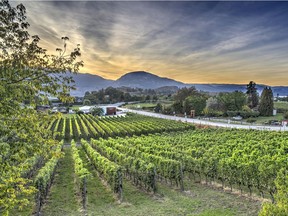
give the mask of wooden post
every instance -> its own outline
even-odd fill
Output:
[[[180,185],[181,191],[184,191],[184,186],[183,177],[184,179],[182,164],[180,164]]]
[[[118,198],[120,201],[121,203],[123,199],[123,187],[122,189],[123,185],[121,172],[119,169],[117,172],[118,182],[119,180],[118,185],[119,185]]]
[[[39,216],[40,215],[41,203],[41,197],[39,189],[38,192],[36,196],[36,216]]]
[[[82,194],[83,204],[83,208],[85,212],[85,216],[86,215],[87,203],[87,196],[86,198],[87,194],[87,180],[85,176],[83,179],[83,187]]]

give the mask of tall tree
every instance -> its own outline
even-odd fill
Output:
[[[256,86],[256,83],[252,81],[250,81],[246,88],[247,89],[246,93],[248,96],[248,105],[251,109],[257,107],[259,103],[259,99]]]
[[[247,100],[246,96],[243,92],[237,91],[233,92],[227,93],[221,93],[217,96],[217,100],[223,105],[223,111],[238,111],[242,110],[242,107],[246,104],[246,100]]]
[[[185,98],[188,98],[186,97],[194,95],[198,95],[200,94],[196,89],[194,86],[189,88],[186,87],[182,88],[179,90],[177,92],[174,97],[175,100],[177,101],[181,101],[181,102],[185,100]]]
[[[67,76],[66,72],[77,72],[79,68],[83,65],[83,61],[77,61],[77,57],[80,56],[80,47],[78,46],[69,54],[66,50],[66,42],[69,38],[63,36],[63,49],[57,49],[58,55],[51,55],[44,49],[38,45],[40,38],[36,35],[30,36],[27,30],[30,24],[26,21],[26,9],[22,3],[13,8],[7,0],[1,0],[0,5],[0,115],[0,215],[8,215],[10,210],[16,206],[21,207],[29,203],[27,196],[35,192],[35,189],[30,183],[29,179],[22,174],[33,167],[28,162],[30,158],[37,156],[47,158],[52,156],[54,147],[58,143],[53,138],[51,132],[47,129],[47,125],[51,119],[47,114],[40,114],[25,105],[23,106],[23,101],[29,101],[30,105],[36,105],[35,96],[42,97],[49,95],[58,97],[64,101],[68,101],[72,99],[67,94],[72,87],[73,80],[71,76]]]
[[[206,105],[206,103],[207,97],[203,95],[201,96],[190,96],[185,99],[183,103],[183,108],[187,115],[190,115],[191,110],[195,110],[195,115],[198,116],[201,114],[204,109]]]
[[[274,103],[273,100],[273,93],[271,88],[269,87],[265,87],[262,92],[260,99],[259,108],[260,115],[265,116],[272,116],[273,114]]]

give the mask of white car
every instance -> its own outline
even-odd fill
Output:
[[[240,116],[236,116],[231,119],[235,120],[240,120],[244,119]]]

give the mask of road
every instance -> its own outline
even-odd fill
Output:
[[[219,127],[231,128],[244,129],[249,129],[273,131],[288,131],[288,127],[286,126],[272,126],[246,125],[232,124],[217,122],[212,122],[204,120],[194,119],[189,118],[172,116],[155,113],[153,113],[145,111],[135,110],[125,108],[121,108],[119,107],[117,108],[125,112],[130,112],[139,114],[149,116],[160,118],[173,120],[178,121],[187,122],[196,124],[201,125],[205,125]]]

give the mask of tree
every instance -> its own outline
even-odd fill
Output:
[[[223,105],[216,97],[211,97],[206,100],[206,106],[204,110],[203,111],[204,115],[207,116],[211,117],[214,116],[219,116],[223,115],[224,106]]]
[[[224,112],[231,111],[238,111],[242,110],[242,108],[246,103],[246,96],[243,92],[237,91],[233,92],[227,93],[221,93],[217,96],[217,100],[223,105],[223,110]]]
[[[94,116],[100,116],[104,115],[104,112],[102,108],[100,107],[95,107],[91,109],[91,114]]]
[[[159,103],[158,102],[154,109],[155,112],[158,113],[162,112],[162,105]]]
[[[203,96],[189,96],[184,100],[183,105],[184,113],[185,111],[187,115],[190,114],[191,110],[195,110],[195,115],[197,116],[201,115],[206,105],[206,103],[207,97]]]
[[[217,111],[222,111],[223,109],[223,104],[221,104],[219,100],[215,97],[211,97],[207,99],[206,103],[206,107],[208,110]]]
[[[38,113],[29,107],[30,106],[35,106],[37,97],[45,98],[50,95],[58,97],[64,102],[72,99],[68,94],[70,89],[74,89],[72,77],[66,74],[71,72],[76,73],[83,64],[83,62],[76,59],[80,56],[80,46],[78,45],[70,54],[66,54],[66,41],[70,39],[67,37],[62,37],[63,43],[63,49],[57,49],[58,55],[49,54],[38,45],[40,38],[36,35],[30,36],[27,30],[30,24],[26,21],[26,9],[22,3],[13,8],[7,0],[1,0],[0,5],[0,101],[1,99],[0,111],[0,215],[8,215],[10,210],[16,206],[20,208],[29,203],[27,197],[35,192],[35,188],[30,184],[30,180],[27,177],[23,176],[23,172],[33,168],[27,161],[30,158],[37,156],[47,159],[54,154],[53,149],[59,143],[54,140],[52,134],[47,128],[48,123],[51,121],[51,117],[44,113]],[[22,105],[23,101],[29,102],[29,106]]]
[[[91,101],[88,99],[84,99],[83,101],[83,105],[89,105],[87,106],[91,105]]]
[[[153,95],[152,99],[153,101],[157,101],[158,100],[158,96],[157,95]]]
[[[177,113],[176,114],[184,112],[183,111],[183,105],[181,101],[175,101],[172,105],[173,112]]]
[[[150,95],[146,95],[145,100],[145,101],[149,101],[151,99]]]
[[[271,88],[269,87],[265,87],[262,92],[261,95],[259,106],[259,111],[261,116],[272,116],[273,114],[274,105],[273,98],[273,93]]]
[[[257,90],[256,85],[256,83],[252,81],[250,81],[246,88],[247,89],[246,93],[248,96],[248,105],[251,109],[257,107],[259,102]]]
[[[175,100],[178,101],[184,101],[186,97],[187,98],[189,96],[195,95],[199,95],[199,93],[196,89],[195,87],[191,87],[189,88],[185,87],[177,91],[176,95],[174,97]]]

